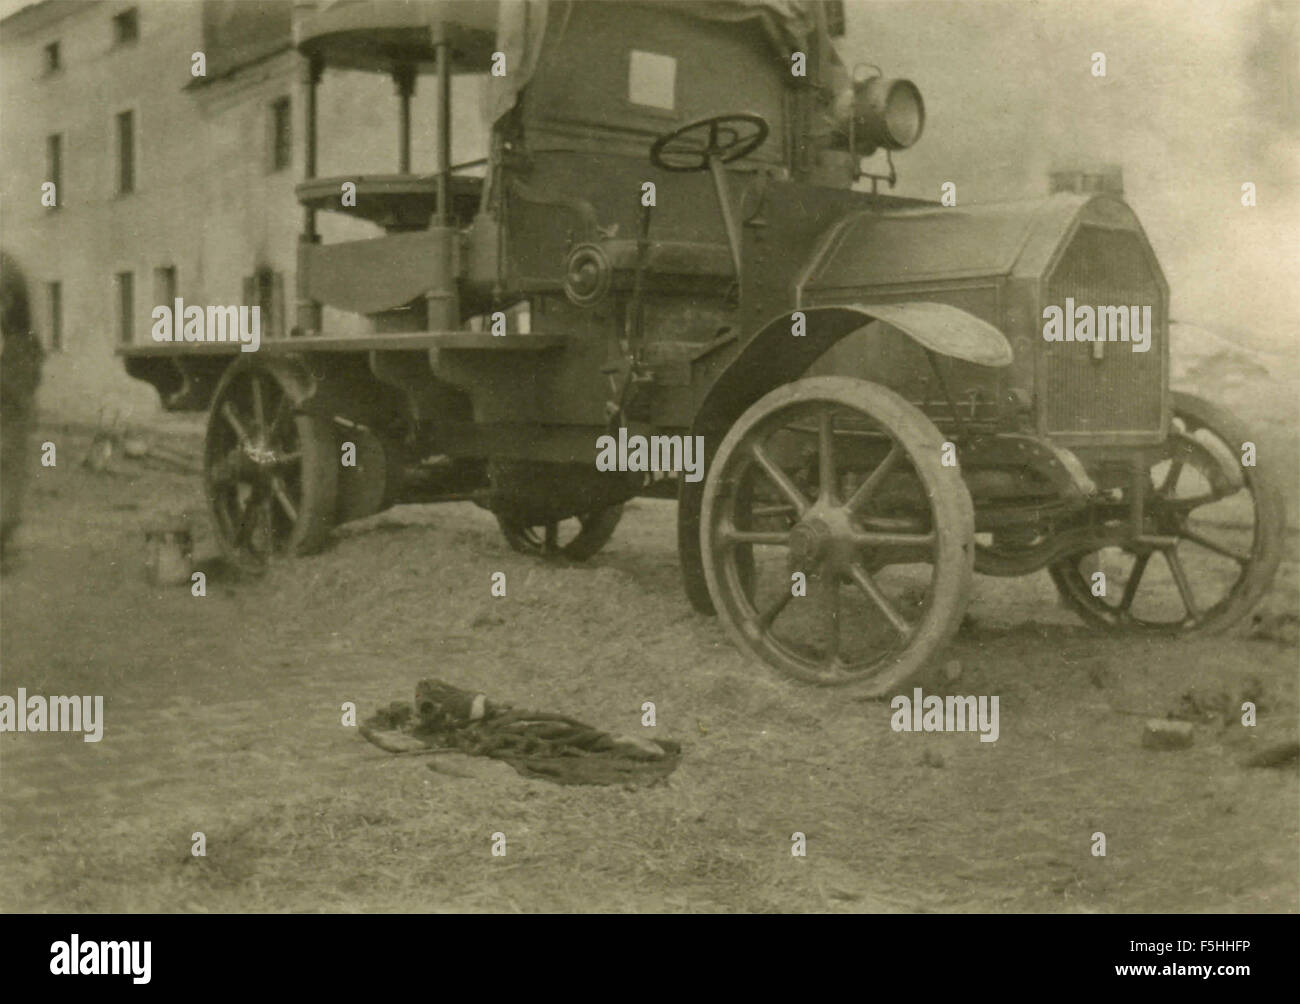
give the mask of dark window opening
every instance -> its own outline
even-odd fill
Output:
[[[154,269],[154,296],[156,305],[172,308],[178,292],[177,277],[177,269],[173,266],[162,266]]]
[[[47,74],[57,72],[61,67],[61,62],[60,43],[57,41],[47,44],[44,48],[44,67]]]
[[[846,33],[846,26],[845,5],[843,0],[833,0],[825,5],[827,28],[827,34],[832,38],[843,38]]]
[[[118,339],[120,344],[131,344],[133,340],[134,328],[134,305],[133,272],[123,272],[116,275],[116,284],[118,304]]]
[[[61,134],[52,134],[47,137],[46,152],[47,156],[47,181],[52,182],[54,186],[54,208],[61,206],[63,202],[62,165],[61,150]]]
[[[113,19],[115,44],[120,45],[132,43],[138,39],[139,33],[138,12],[137,8],[131,8],[114,16]]]
[[[289,167],[292,162],[292,132],[291,105],[289,97],[282,97],[271,104],[271,146],[270,171],[276,171]]]
[[[124,111],[116,116],[117,129],[118,175],[118,194],[125,194],[133,192],[135,188],[134,125],[132,111]]]
[[[61,281],[48,282],[49,326],[49,347],[51,351],[61,351],[63,347],[63,319],[61,289]]]

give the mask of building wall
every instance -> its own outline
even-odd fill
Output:
[[[147,337],[154,266],[176,264],[183,288],[191,278],[195,263],[186,253],[193,214],[186,207],[203,174],[199,160],[183,144],[158,141],[194,115],[193,101],[181,88],[189,81],[190,54],[201,47],[200,5],[181,0],[173,3],[143,5],[137,42],[116,47],[111,18],[131,3],[45,4],[9,18],[0,30],[0,148],[3,158],[0,183],[4,244],[22,263],[32,287],[39,331],[48,344],[50,321],[46,282],[62,282],[63,350],[48,357],[40,400],[42,408],[75,417],[94,417],[101,407],[138,413],[156,407],[152,392],[127,378],[112,354],[116,335],[115,273],[131,270],[135,275],[136,337]],[[135,193],[117,195],[114,115],[129,108],[135,113]],[[58,210],[41,206],[41,185],[46,179],[46,135],[62,133],[63,161]],[[55,40],[60,43],[62,70],[45,75],[43,47]]]
[[[152,387],[129,378],[114,351],[118,339],[116,273],[134,273],[134,341],[150,340],[151,310],[163,300],[155,285],[155,269],[175,268],[178,294],[188,303],[221,305],[247,303],[246,281],[260,267],[278,273],[286,327],[294,323],[296,245],[303,215],[293,193],[302,171],[305,128],[299,58],[288,46],[288,0],[233,4],[194,0],[74,2],[48,0],[0,22],[0,214],[4,246],[18,258],[32,282],[38,328],[48,346],[51,325],[47,283],[62,283],[62,350],[49,354],[40,399],[42,410],[66,419],[94,420],[102,413],[143,420],[161,408]],[[395,172],[397,165],[397,101],[392,80],[378,75],[327,70],[318,94],[320,176]],[[486,154],[487,138],[480,117],[481,77],[456,78],[453,163]],[[431,173],[436,163],[436,107],[431,79],[421,78],[412,105],[412,170]],[[114,116],[127,108],[135,113],[135,192],[118,196]],[[292,99],[292,163],[287,169],[269,172],[270,105],[285,95]],[[58,210],[41,206],[41,185],[46,179],[46,136],[63,134],[63,168]],[[321,213],[317,224],[326,242],[376,236],[377,228],[339,213]],[[112,18],[132,6],[139,10],[139,40],[115,47]],[[324,324],[333,334],[367,331],[366,319],[327,310]],[[56,39],[61,45],[62,70],[46,75],[43,48]],[[200,81],[191,74],[192,53],[206,51],[209,75]],[[248,12],[242,39],[235,17]]]

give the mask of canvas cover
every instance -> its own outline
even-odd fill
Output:
[[[485,112],[488,122],[495,122],[515,106],[519,94],[528,84],[536,70],[548,33],[562,33],[575,5],[567,0],[504,0],[500,5],[497,26],[497,50],[506,55],[506,65],[512,69],[505,77],[490,77]],[[783,56],[808,46],[816,26],[815,17],[808,3],[795,0],[631,0],[641,6],[660,7],[701,20],[732,23],[757,22],[774,48]]]

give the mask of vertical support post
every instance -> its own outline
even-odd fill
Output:
[[[438,233],[436,251],[430,258],[432,274],[429,291],[426,295],[428,327],[432,330],[457,330],[460,326],[457,247],[459,235],[454,227],[451,209],[451,51],[445,22],[440,21],[432,26],[432,40],[435,53],[438,94],[437,204],[435,221],[429,229]]]
[[[411,99],[414,92],[416,76],[414,66],[404,65],[395,70],[393,75],[400,101],[399,174],[411,174],[411,142],[410,119]]]
[[[451,183],[451,55],[445,22],[439,22],[434,29],[434,42],[438,83],[439,127],[438,160],[438,221],[441,226],[448,226],[451,221],[450,203]]]
[[[304,179],[315,179],[317,172],[317,91],[323,69],[319,57],[311,57],[302,64],[302,82],[305,86],[305,122]],[[304,233],[315,238],[315,208],[305,206],[304,221]]]
[[[316,226],[316,210],[310,206],[304,206],[303,230],[300,235],[296,275],[297,295],[296,323],[292,333],[320,332],[322,323],[321,304],[308,296],[305,264],[310,248],[320,241]],[[323,64],[319,57],[312,56],[301,64],[301,82],[305,87],[304,179],[316,178],[317,168],[317,90],[323,71]]]

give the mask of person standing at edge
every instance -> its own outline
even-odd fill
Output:
[[[22,501],[32,458],[28,455],[28,443],[34,420],[36,388],[40,380],[43,353],[40,342],[33,329],[26,281],[15,260],[8,254],[0,251],[0,328],[3,334],[3,348],[0,352],[0,571],[8,570],[12,562],[11,538],[20,521]]]

